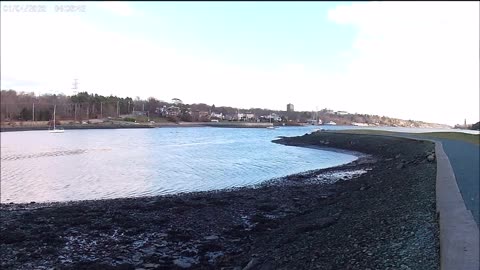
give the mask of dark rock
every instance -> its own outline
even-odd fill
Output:
[[[303,233],[320,230],[330,226],[336,223],[338,219],[331,217],[325,217],[327,218],[322,218],[315,220],[311,223],[306,225],[302,225],[297,228],[297,233]]]
[[[249,261],[249,263],[241,270],[251,270],[255,269],[255,267],[259,264],[259,260],[258,258],[254,258]]]
[[[214,240],[218,240],[220,238],[216,235],[212,235],[204,237],[204,239],[210,241]]]
[[[195,263],[195,260],[191,259],[193,258],[185,257],[180,257],[182,258],[175,259],[173,262],[175,265],[179,267],[184,269],[189,268]]]

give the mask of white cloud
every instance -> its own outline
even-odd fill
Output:
[[[479,120],[479,2],[465,2],[461,3],[449,2],[435,3],[419,2],[370,2],[339,6],[329,12],[329,18],[340,24],[352,25],[358,32],[352,51],[354,56],[349,67],[349,73],[345,74],[343,87],[349,87],[351,91],[350,97],[359,102],[350,106],[368,112],[374,112],[406,118],[421,119],[452,124],[462,122],[464,117],[473,121]]]
[[[351,60],[346,73],[327,73],[314,70],[302,63],[285,63],[276,69],[264,70],[255,67],[255,62],[248,66],[241,66],[201,56],[188,56],[177,50],[149,40],[135,39],[119,33],[107,32],[87,23],[81,14],[50,13],[40,14],[2,13],[1,22],[1,69],[2,89],[7,88],[45,93],[53,90],[71,94],[72,79],[79,78],[80,90],[122,96],[156,97],[163,99],[178,97],[187,102],[202,102],[241,107],[265,107],[283,110],[288,102],[294,103],[296,109],[305,110],[328,107],[334,109],[362,113],[368,113],[453,124],[462,122],[464,117],[478,122],[479,100],[479,54],[478,3],[431,3],[370,2],[339,6],[329,13],[329,18],[337,23],[351,25],[359,31],[352,48],[341,55],[342,59],[347,58]],[[119,14],[134,14],[124,6]]]
[[[135,14],[136,12],[131,6],[130,4],[126,2],[110,1],[105,1],[97,3],[99,7],[104,9],[110,12],[120,16],[131,16]]]

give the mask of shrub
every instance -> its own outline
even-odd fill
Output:
[[[126,117],[122,119],[125,121],[130,122],[135,122],[136,120],[134,118]]]

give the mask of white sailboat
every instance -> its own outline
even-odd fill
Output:
[[[51,133],[64,133],[64,129],[57,129],[56,126],[55,113],[56,115],[56,105],[54,105],[54,109],[53,122],[53,129],[48,131]]]

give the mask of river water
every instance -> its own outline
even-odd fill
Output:
[[[280,136],[296,136],[311,132],[317,127],[281,127],[277,129],[249,128],[221,128],[199,127],[184,128],[67,130],[62,134],[53,134],[43,131],[1,132],[1,202],[5,203],[66,201],[159,195],[193,191],[202,191],[235,187],[257,184],[269,179],[309,170],[330,167],[354,161],[356,157],[349,154],[275,144],[270,141]],[[341,129],[346,127],[325,127],[332,129]]]

